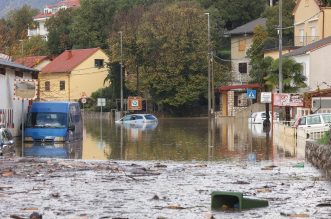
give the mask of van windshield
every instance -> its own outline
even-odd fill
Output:
[[[31,112],[28,114],[27,123],[27,127],[46,128],[52,127],[53,128],[63,128],[67,127],[68,120],[67,115],[66,113],[46,112]]]

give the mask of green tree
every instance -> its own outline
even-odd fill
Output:
[[[182,2],[168,5],[160,4],[154,4],[144,16],[139,30],[138,43],[139,47],[143,49],[141,54],[144,61],[142,68],[142,87],[148,92],[144,95],[150,95],[157,104],[165,110],[176,112],[175,111],[187,109],[200,102],[206,100],[207,90],[207,62],[206,58],[207,54],[207,27],[203,9],[198,5],[191,2]]]
[[[56,55],[61,53],[65,50],[72,49],[73,45],[73,41],[71,37],[72,33],[72,24],[74,20],[75,16],[75,9],[70,8],[65,10],[60,10],[57,14],[46,21],[46,26],[48,30],[48,39],[47,43],[49,50],[51,54]]]
[[[285,1],[283,0],[282,13],[282,25],[284,29],[283,30],[283,44],[286,45],[293,45],[293,40],[294,28],[292,27],[294,22],[294,18],[292,14],[293,11],[295,6],[296,5],[295,0],[287,0]],[[261,16],[267,18],[267,29],[268,35],[269,37],[273,37],[274,41],[274,42],[278,43],[277,42],[278,35],[277,28],[279,25],[279,6],[278,4],[273,7],[268,7]]]
[[[10,11],[6,19],[9,26],[11,30],[11,36],[13,41],[15,41],[25,39],[28,37],[27,34],[28,27],[33,25],[33,16],[34,16],[38,13],[38,9],[32,9],[29,5],[25,5],[20,8],[15,10]]]
[[[126,80],[126,84],[129,90],[133,91],[137,95],[141,95],[140,88],[140,71],[143,62],[141,53],[143,49],[138,43],[138,33],[141,22],[142,17],[145,11],[144,7],[140,6],[136,6],[126,11],[122,10],[117,13],[114,18],[114,28],[113,32],[110,37],[110,44],[112,48],[112,60],[120,62],[121,55],[120,52],[120,35],[119,33],[121,30],[123,39],[122,46],[123,50],[124,58],[123,58],[125,66],[126,74],[130,80]]]
[[[113,17],[116,11],[116,0],[81,0],[79,9],[77,9],[77,15],[74,20],[72,27],[72,34],[71,36],[74,43],[74,48],[86,48],[99,47],[104,49],[108,49],[108,42],[107,40],[111,29]]]

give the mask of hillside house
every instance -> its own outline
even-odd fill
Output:
[[[53,5],[46,5],[43,11],[33,17],[33,20],[37,23],[37,27],[35,28],[28,28],[28,37],[37,36],[42,36],[47,41],[48,31],[45,25],[46,21],[50,18],[54,16],[59,11],[63,9],[72,8],[76,8],[80,6],[80,0],[60,0],[59,2]]]
[[[39,75],[40,93],[40,98],[42,101],[59,100],[67,100],[65,101],[79,100],[82,96],[89,97],[94,92],[101,88],[104,88],[106,85],[104,81],[108,73],[108,69],[106,65],[109,61],[108,56],[99,48],[92,48],[88,49],[66,50],[42,69]]]
[[[331,25],[329,24],[331,20],[331,2],[328,4],[326,0],[297,0],[296,6],[293,11],[294,21],[294,46],[303,46],[325,38],[326,37],[331,36]]]

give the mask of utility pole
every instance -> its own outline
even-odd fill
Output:
[[[207,14],[208,22],[208,53],[207,57],[208,65],[208,116],[210,119],[211,115],[211,73],[210,58],[211,54],[210,43],[210,18],[209,13],[205,13],[206,16]]]
[[[282,65],[282,0],[279,0],[279,27],[278,31],[279,37],[279,93],[282,93],[283,91],[283,82]]]
[[[120,33],[120,82],[121,80],[120,85],[121,89],[120,98],[120,112],[122,117],[123,115],[123,49],[122,44],[123,36],[122,31],[118,32]]]

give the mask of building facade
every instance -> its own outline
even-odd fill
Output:
[[[27,67],[13,62],[7,59],[0,58],[0,119],[0,123],[9,128],[14,136],[19,136],[21,133],[22,115],[25,115],[29,102],[30,101],[17,99],[14,94],[14,89],[15,79],[25,79],[23,80],[37,79],[38,75],[38,71],[32,68]],[[21,113],[24,112],[24,114]]]
[[[294,46],[304,46],[322,39],[326,37],[331,36],[331,26],[327,24],[331,21],[331,4],[326,1],[320,0],[297,0],[296,6],[293,11],[294,21]]]
[[[44,67],[39,75],[40,93],[40,98],[42,101],[59,100],[65,100],[67,101],[78,100],[83,97],[81,96],[90,97],[92,93],[106,86],[104,81],[108,73],[108,69],[106,65],[109,61],[108,56],[99,48],[93,48],[91,49],[86,49],[68,50],[64,52],[57,57],[50,63]]]

